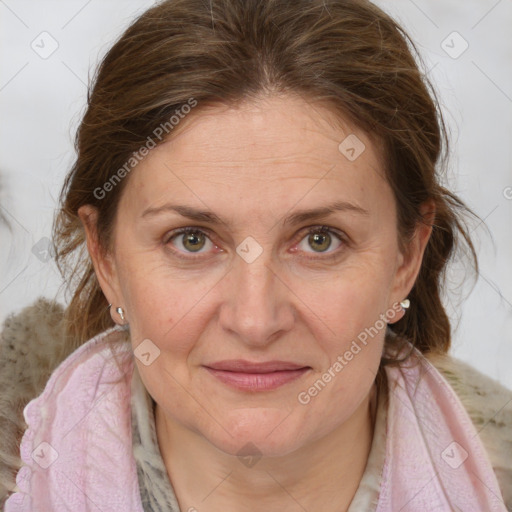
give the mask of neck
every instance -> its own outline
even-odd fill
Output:
[[[157,404],[155,415],[156,428],[159,445],[166,468],[181,509],[185,511],[214,512],[229,510],[252,512],[263,510],[321,510],[327,512],[338,512],[347,510],[354,496],[365,469],[372,442],[375,414],[376,389],[374,384],[371,392],[348,420],[326,436],[296,451],[281,457],[263,457],[253,466],[247,467],[235,456],[224,453],[211,444],[202,436],[167,417]]]

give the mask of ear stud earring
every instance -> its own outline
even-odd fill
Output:
[[[122,308],[117,306],[116,311],[120,317],[123,322],[125,319],[124,312]]]
[[[400,304],[403,309],[406,310],[410,307],[410,301],[409,299],[405,299],[401,301]]]

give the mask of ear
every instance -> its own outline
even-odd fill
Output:
[[[119,284],[114,258],[101,247],[99,241],[97,234],[97,224],[98,212],[96,208],[91,205],[84,205],[78,209],[78,215],[82,223],[85,233],[88,252],[92,261],[97,279],[104,294],[107,300],[112,306],[110,310],[111,317],[115,323],[119,323],[119,317],[115,311],[117,307],[123,304],[123,300]]]
[[[433,200],[428,200],[420,206],[420,213],[422,217],[422,221],[418,222],[412,236],[407,242],[400,255],[391,296],[393,304],[405,300],[413,287],[421,268],[424,253],[432,232],[432,227],[435,220],[435,204]],[[397,321],[404,315],[399,315],[392,323]]]

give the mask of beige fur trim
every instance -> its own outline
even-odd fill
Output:
[[[438,355],[428,354],[427,359],[440,371],[450,384],[466,409],[488,454],[499,483],[507,509],[512,511],[512,391],[478,371],[467,363],[448,355]]]
[[[60,305],[39,298],[32,306],[26,308],[16,316],[12,315],[5,321],[0,338],[0,428],[1,434],[0,439],[0,504],[2,508],[8,492],[14,490],[16,473],[21,466],[19,447],[26,424],[23,417],[23,409],[28,402],[42,392],[47,380],[54,369],[69,353],[63,343],[63,309]]]

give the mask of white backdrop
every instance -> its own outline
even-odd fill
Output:
[[[512,0],[379,0],[378,4],[402,22],[420,48],[430,77],[437,86],[451,133],[452,153],[449,185],[486,223],[473,225],[472,232],[480,257],[481,275],[470,295],[469,280],[460,288],[461,265],[450,274],[456,292],[445,299],[455,328],[452,354],[512,388],[512,167],[511,163],[512,131]],[[0,169],[3,185],[0,211],[11,225],[11,231],[0,226],[0,320],[34,301],[40,294],[53,299],[58,293],[61,280],[46,250],[54,210],[62,181],[73,160],[73,137],[85,104],[87,81],[99,59],[134,16],[153,4],[148,0],[0,0]]]

